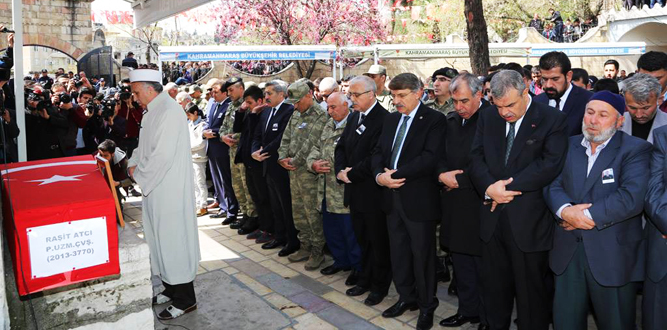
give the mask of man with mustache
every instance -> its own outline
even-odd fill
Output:
[[[608,91],[600,91],[593,95],[587,105],[582,125],[583,135],[570,137],[568,153],[562,173],[545,189],[544,196],[559,225],[555,231],[553,248],[550,253],[550,267],[555,274],[555,292],[553,304],[554,329],[583,330],[588,328],[587,316],[590,302],[596,315],[596,322],[599,329],[635,329],[637,282],[644,280],[645,256],[646,247],[642,227],[642,214],[649,176],[648,168],[652,147],[650,143],[618,131],[623,124],[623,113],[626,107],[623,97]]]
[[[544,93],[540,94],[534,98],[535,102],[540,103],[547,104],[561,111],[567,115],[567,132],[569,136],[581,134],[581,123],[583,119],[585,106],[592,93],[571,83],[573,74],[570,61],[566,54],[562,52],[553,51],[545,54],[541,57],[539,63],[542,79],[542,88]]]

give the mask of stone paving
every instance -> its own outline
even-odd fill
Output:
[[[222,226],[219,220],[206,216],[198,218],[199,238],[202,258],[195,283],[198,301],[198,310],[173,321],[163,322],[155,321],[155,329],[173,329],[178,328],[193,329],[315,329],[319,330],[334,329],[415,329],[419,311],[409,311],[395,319],[383,318],[380,313],[398,301],[398,296],[392,284],[388,295],[380,304],[370,307],[362,303],[367,294],[357,297],[350,297],[344,294],[348,287],[344,284],[349,272],[341,272],[332,276],[324,276],[318,271],[305,271],[304,262],[290,263],[287,258],[277,256],[279,249],[262,250],[260,245],[238,234],[227,226]],[[435,312],[434,329],[477,329],[477,325],[467,324],[460,328],[443,328],[438,325],[439,320],[457,313],[457,298],[447,294],[448,283],[439,283],[437,295],[441,303]],[[129,198],[124,205],[125,222],[136,229],[142,239],[141,202],[139,198]],[[154,278],[155,293],[161,291],[158,278]],[[331,256],[327,255],[324,267],[333,262]],[[589,317],[589,329],[595,329],[592,317]],[[153,309],[158,312],[166,306]],[[511,329],[517,329],[513,323]]]

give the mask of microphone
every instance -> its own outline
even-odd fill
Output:
[[[0,30],[0,33],[15,33],[15,31],[13,30],[8,29],[7,27],[2,27],[4,28]]]

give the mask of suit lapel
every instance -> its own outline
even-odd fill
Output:
[[[590,172],[587,177],[584,185],[584,189],[581,191],[583,196],[593,187],[596,182],[602,178],[602,171],[607,168],[607,167],[615,157],[617,153],[617,149],[619,149],[621,144],[621,140],[623,132],[617,132],[611,139],[606,147],[600,151],[600,154],[596,160]]]
[[[519,128],[518,134],[516,136],[514,140],[512,149],[509,156],[507,164],[509,165],[518,157],[529,138],[533,134],[537,127],[542,117],[540,111],[535,102],[533,102],[529,108]]]
[[[425,106],[422,104],[420,104],[415,115],[408,131],[407,135],[403,144],[403,148],[401,152],[401,156],[406,153],[404,152],[408,146],[410,142],[417,133],[418,135],[421,130],[424,122],[423,117],[425,113]],[[398,118],[402,118],[402,114],[401,116]],[[400,125],[400,119],[399,122]]]
[[[578,99],[577,97],[578,91],[577,86],[571,85],[572,86],[572,90],[571,90],[563,107],[562,113],[563,112],[567,114],[571,111]]]

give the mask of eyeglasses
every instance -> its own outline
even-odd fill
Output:
[[[353,92],[348,93],[348,97],[353,98],[351,97],[358,98],[363,95],[367,93],[371,92],[371,90],[367,90],[369,91],[366,91],[362,93],[351,93]]]

